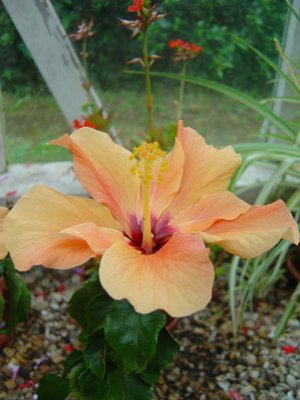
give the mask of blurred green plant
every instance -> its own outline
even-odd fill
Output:
[[[203,77],[211,79],[221,79],[228,84],[244,89],[255,88],[258,92],[272,76],[270,68],[265,64],[257,64],[257,56],[251,52],[237,51],[242,46],[234,41],[229,33],[233,33],[243,37],[274,61],[278,57],[272,45],[272,37],[281,37],[287,8],[286,4],[281,0],[218,0],[211,2],[204,0],[192,0],[184,2],[180,0],[162,0],[157,1],[162,12],[169,14],[168,18],[160,21],[153,28],[149,44],[154,53],[165,57],[161,64],[163,70],[168,70],[170,51],[167,47],[168,40],[177,37],[198,43],[205,47],[205,53],[191,67],[190,74],[196,74],[200,70]],[[101,34],[94,38],[89,47],[91,72],[91,78],[99,82],[103,88],[118,87],[126,82],[140,87],[141,82],[127,81],[123,74],[123,66],[127,60],[136,57],[136,44],[127,38],[117,20],[122,17],[128,4],[127,0],[114,1],[108,0],[88,0],[83,2],[79,0],[53,0],[52,2],[66,30],[70,31],[80,22],[78,17],[90,20],[93,16],[95,25]],[[29,53],[14,26],[2,3],[0,3],[0,22],[1,26],[0,43],[1,58],[0,63],[0,78],[5,90],[23,86],[40,85],[43,81]]]
[[[11,259],[8,257],[0,262],[0,325],[1,323],[0,332],[1,335],[8,335],[15,328],[17,324],[27,319],[31,302],[31,294],[25,286],[19,273],[15,269]]]

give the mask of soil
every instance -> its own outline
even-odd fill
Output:
[[[172,333],[181,345],[181,350],[171,366],[164,371],[154,390],[154,399],[169,400],[220,400],[224,399],[241,400],[295,400],[300,399],[300,319],[296,312],[290,322],[287,330],[277,343],[273,343],[272,336],[291,293],[292,288],[276,289],[263,300],[256,304],[254,312],[246,314],[245,320],[236,341],[232,333],[227,301],[226,283],[218,278],[212,302],[204,311],[178,321]],[[73,271],[58,271],[36,268],[22,275],[34,297],[29,320],[18,326],[11,336],[6,346],[0,352],[0,400],[29,400],[37,398],[35,394],[39,379],[47,372],[60,372],[65,358],[72,349],[78,347],[77,337],[79,330],[75,323],[67,315],[67,302],[73,293],[81,284],[80,275]]]

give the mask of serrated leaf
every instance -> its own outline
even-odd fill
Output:
[[[143,371],[147,363],[152,359],[155,354],[158,336],[160,331],[165,324],[165,316],[162,312],[157,311],[147,314],[138,314],[134,309],[126,300],[113,302],[105,321],[105,334],[107,339],[111,346],[122,359],[123,367],[126,373]]]
[[[99,335],[94,335],[88,338],[88,342],[83,354],[84,354],[84,358],[87,366],[93,374],[102,379],[104,378],[105,370],[106,369],[105,364],[105,342],[103,336],[98,334]]]
[[[82,358],[83,358],[83,354],[82,352],[78,350],[74,350],[66,359],[64,362],[64,368],[63,375],[66,376],[71,370],[74,367],[81,362]]]
[[[109,387],[107,396],[104,400],[152,400],[152,392],[151,388],[135,375],[124,375],[119,371],[108,374]]]
[[[157,380],[160,375],[160,371],[172,362],[174,356],[179,350],[179,345],[165,328],[159,334],[158,342],[155,355],[151,361],[147,364],[146,368],[143,372],[142,377],[148,384],[153,385]]]
[[[38,399],[41,400],[65,400],[67,396],[68,396],[70,392],[68,379],[64,378],[53,373],[50,373],[43,376],[39,383],[37,391]]]
[[[88,304],[93,297],[104,292],[103,288],[101,286],[99,281],[91,281],[93,282],[87,281],[89,282],[84,283],[83,287],[76,291],[73,295],[69,302],[69,307],[68,309],[71,316],[78,321],[81,326],[84,330],[88,330],[88,324],[85,317],[85,309]]]
[[[90,300],[85,309],[86,330],[91,334],[92,334],[99,329],[103,328],[105,318],[111,305],[113,301],[108,295],[105,291],[95,296]]]

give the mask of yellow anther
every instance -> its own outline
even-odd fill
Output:
[[[167,171],[167,161],[165,160],[166,152],[160,149],[158,142],[148,143],[144,141],[140,146],[133,148],[133,151],[129,158],[131,160],[135,160],[136,164],[131,169],[133,175],[137,175],[145,182],[151,181],[153,177],[152,174],[153,164],[160,160],[161,160],[161,164],[159,168],[159,177],[161,172]],[[161,181],[163,178],[156,177]],[[147,169],[147,175],[145,172]]]

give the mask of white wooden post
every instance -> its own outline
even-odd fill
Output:
[[[283,37],[281,44],[283,51],[287,58],[300,65],[300,22],[291,10],[289,10],[286,21]],[[277,115],[286,120],[290,120],[294,118],[299,111],[299,106],[294,104],[282,101],[279,99],[272,104],[272,111]],[[277,75],[277,78],[273,88],[273,97],[293,97],[296,95],[289,86],[287,81],[282,77]],[[262,129],[262,133],[271,132],[277,132],[277,130],[271,127],[269,121],[265,119]],[[300,16],[300,0],[293,0],[292,5],[296,13]],[[287,66],[280,57],[279,64],[281,69],[285,74],[289,75]],[[295,75],[299,77],[299,71],[295,71]]]
[[[5,171],[6,163],[5,149],[4,145],[5,125],[4,112],[3,107],[2,96],[1,87],[1,83],[0,86],[0,173],[4,172]]]
[[[82,106],[88,102],[89,98],[86,91],[82,86],[85,81],[84,72],[80,61],[70,41],[66,36],[67,35],[52,5],[50,0],[2,0],[8,12],[40,71],[50,90],[54,96],[62,112],[71,126],[73,121],[82,115]],[[102,104],[93,87],[90,87],[90,94],[98,108],[102,108]],[[119,140],[113,127],[110,132],[113,138],[117,141]]]

